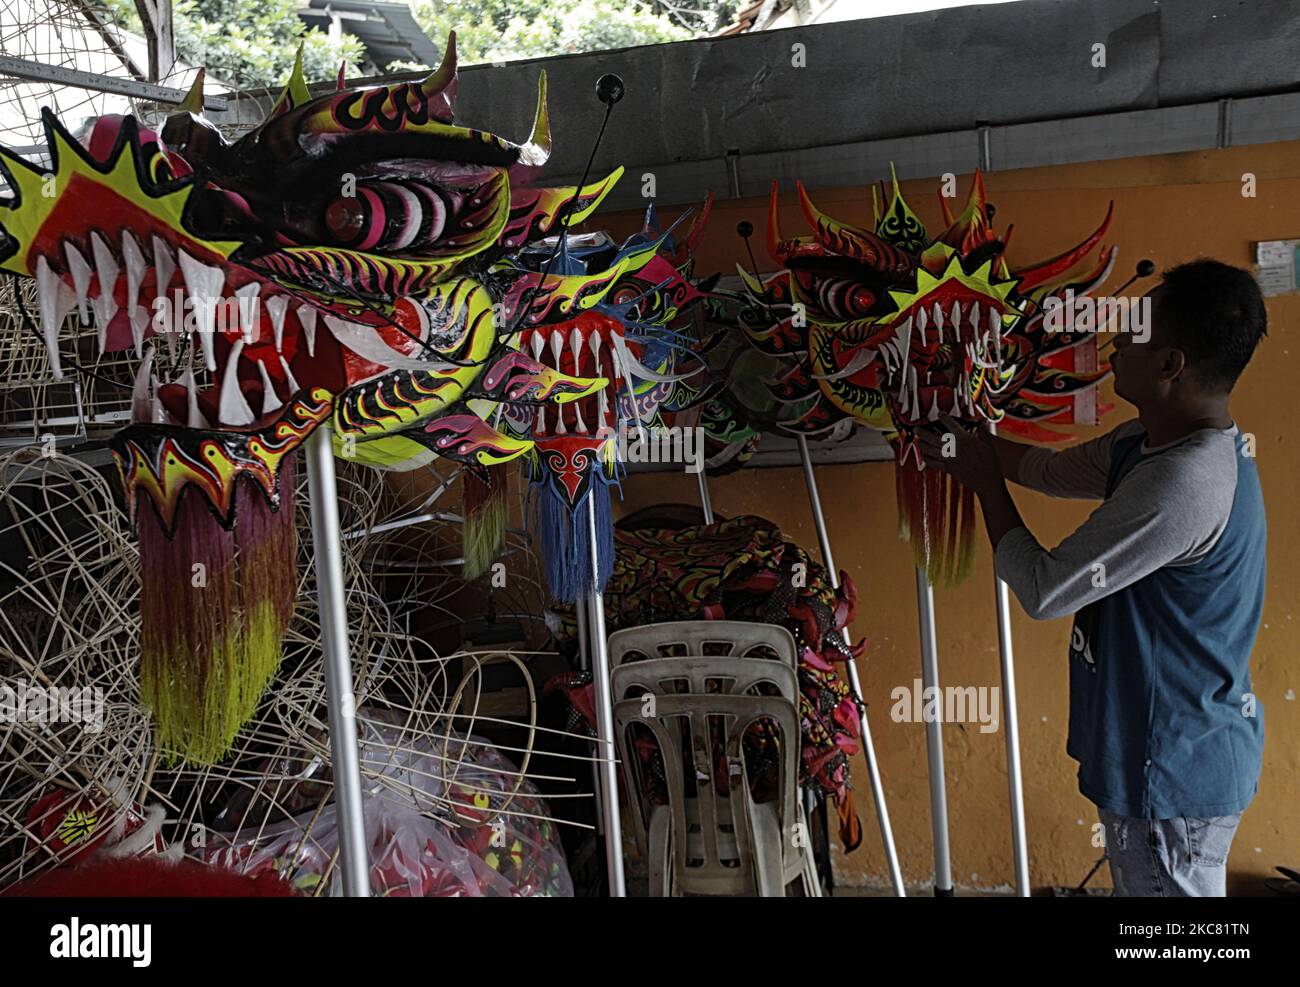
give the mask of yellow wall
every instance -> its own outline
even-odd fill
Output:
[[[1300,237],[1300,142],[990,174],[987,193],[998,209],[998,225],[1016,224],[1010,251],[1013,266],[1054,255],[1094,228],[1112,198],[1117,208],[1109,240],[1120,243],[1117,288],[1143,256],[1162,268],[1201,255],[1248,266],[1254,240]],[[1265,614],[1252,665],[1256,693],[1264,706],[1267,740],[1259,796],[1246,813],[1229,861],[1230,892],[1261,893],[1260,880],[1277,864],[1300,866],[1300,714],[1294,640],[1300,597],[1297,486],[1300,482],[1295,402],[1300,386],[1300,357],[1289,338],[1300,311],[1295,295],[1269,299],[1270,334],[1236,389],[1233,412],[1241,428],[1258,436],[1258,465],[1270,518],[1269,578]],[[910,884],[934,879],[923,724],[890,721],[890,691],[919,675],[917,619],[910,553],[898,539],[891,463],[820,467],[819,480],[838,565],[857,581],[861,606],[852,632],[870,643],[860,667],[904,875]],[[1093,807],[1077,792],[1074,763],[1065,755],[1068,620],[1034,623],[1013,603],[1031,879],[1033,886],[1078,884],[1100,853],[1092,844]],[[954,883],[959,887],[989,888],[1013,884],[1003,731],[981,734],[976,723],[944,727]],[[990,558],[981,529],[977,568],[965,584],[937,594],[941,684],[991,686],[1000,684]],[[757,513],[779,524],[789,537],[815,551],[816,540],[799,471],[749,470],[711,481],[713,504],[721,514]],[[760,265],[771,265],[762,246],[765,208],[760,200],[719,201],[699,256],[699,272],[732,271],[743,250],[733,230],[740,219],[752,220]],[[865,837],[861,849],[837,862],[846,884],[884,884],[887,879],[864,762],[857,758],[853,770]],[[1055,544],[1086,517],[1088,505],[1057,502],[1022,491],[1016,495],[1029,528],[1046,544]],[[633,477],[625,485],[627,510],[669,501],[696,503],[695,478],[682,473]],[[870,213],[870,196],[862,188],[818,191],[813,198],[830,215],[866,223]],[[935,180],[905,183],[906,198],[930,227],[939,223]],[[787,234],[805,231],[792,194],[784,197],[783,222]],[[635,219],[625,215],[601,222],[621,234],[634,229]],[[1257,198],[1242,197],[1242,176],[1249,171],[1257,178]],[[1105,423],[1113,426],[1134,413],[1121,402]],[[1105,868],[1091,883],[1110,884]]]

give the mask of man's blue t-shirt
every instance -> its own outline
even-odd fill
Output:
[[[1102,438],[1056,455],[1036,450],[1022,460],[1021,479],[1046,492],[1066,496],[1103,496],[1105,501],[1081,529],[1049,553],[1022,528],[1003,537],[997,552],[998,570],[1034,616],[1054,616],[1077,609],[1070,649],[1070,716],[1067,752],[1079,762],[1079,788],[1095,804],[1116,814],[1152,819],[1223,816],[1243,811],[1257,791],[1263,748],[1263,710],[1252,691],[1248,662],[1262,615],[1265,581],[1266,522],[1260,486],[1251,451],[1237,429],[1205,429],[1153,450],[1138,423],[1127,423]]]

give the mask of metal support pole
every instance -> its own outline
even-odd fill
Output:
[[[934,892],[935,896],[953,896],[949,843],[941,715],[926,718],[926,739],[935,866],[935,881]],[[918,567],[916,571],[916,584],[922,656],[923,708],[928,697],[939,697],[937,648],[934,609],[933,589],[928,582],[924,571]],[[936,699],[938,710],[942,712],[942,703]]]
[[[597,742],[601,780],[600,791],[610,897],[626,897],[620,809],[618,798],[618,767],[615,753],[611,682],[603,600],[603,593],[595,588],[600,584],[598,535],[595,513],[595,491],[587,497],[588,506],[589,540],[593,582],[587,601],[589,606],[590,652],[595,690],[598,738]]]
[[[1006,751],[1017,896],[1030,897],[1025,814],[1018,730],[1018,721],[1008,585],[998,577],[996,589],[999,643],[1002,677],[1002,701],[1004,726],[1006,733]]]
[[[574,608],[579,649],[579,667],[585,671],[591,671],[589,626],[588,613],[588,601],[582,599]],[[601,805],[601,768],[599,762],[593,762],[591,766],[593,789],[598,805]],[[594,814],[596,835],[603,836],[605,831],[603,813],[599,811]]]
[[[332,429],[321,424],[309,438],[306,450],[309,496],[332,757],[332,769],[339,836],[339,864],[345,896],[369,897],[369,845],[365,830],[355,708],[345,605],[337,487],[334,467]]]
[[[1005,732],[1008,782],[1012,827],[1013,850],[1017,896],[1030,897],[1026,826],[1018,725],[1018,716],[1008,584],[996,575],[995,569],[997,619],[1002,685],[1003,720]],[[990,431],[996,434],[996,425],[990,424]]]
[[[889,817],[882,780],[869,726],[867,713],[856,663],[850,659],[846,664],[850,687],[859,704],[861,740],[866,761],[883,845],[895,895],[901,897],[906,895]],[[839,588],[839,575],[833,557],[821,502],[806,437],[799,435],[798,441],[804,476],[823,560],[833,587]],[[846,643],[852,643],[848,628],[843,628],[843,636]]]
[[[697,464],[699,468],[697,473],[700,495],[701,505],[705,523],[710,525],[714,523],[714,517],[706,474],[701,455],[701,461]]]

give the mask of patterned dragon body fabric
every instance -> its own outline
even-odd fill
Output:
[[[1108,277],[1116,256],[1115,246],[1099,247],[1112,213],[1082,242],[1049,260],[1013,271],[1005,258],[1011,229],[996,234],[982,178],[977,171],[964,208],[954,217],[942,195],[945,229],[932,236],[904,200],[895,179],[883,211],[873,193],[876,219],[870,231],[821,213],[799,182],[797,198],[812,235],[785,238],[778,223],[778,191],[772,184],[767,250],[784,269],[764,280],[741,269],[751,303],[739,309],[737,323],[753,345],[781,363],[771,380],[771,394],[779,406],[778,429],[793,434],[826,435],[857,421],[887,433],[896,450],[900,524],[930,582],[959,580],[969,566],[974,508],[972,494],[937,470],[926,470],[914,433],[947,415],[974,427],[996,422],[1007,431],[1039,440],[1063,437],[1043,425],[1072,421],[1080,395],[1088,395],[1110,371],[1097,357],[1096,334],[1070,320],[1061,327],[1044,325],[1048,298],[1086,297]],[[1072,274],[1096,249],[1098,257],[1083,274]],[[754,307],[768,314],[755,326]]]
[[[768,521],[758,517],[740,516],[709,525],[670,527],[648,521],[632,530],[615,529],[616,555],[612,573],[604,594],[608,631],[663,621],[707,619],[744,620],[782,625],[792,632],[800,651],[799,669],[801,737],[800,776],[837,801],[845,849],[856,847],[860,833],[849,784],[849,757],[858,751],[859,713],[839,666],[862,652],[863,644],[848,648],[840,633],[854,618],[856,595],[853,582],[843,574],[840,589],[833,588],[824,568]],[[749,735],[747,753],[757,759],[751,771],[759,794],[775,785],[775,761],[762,756],[777,740],[758,728]],[[577,710],[590,710],[589,676],[577,675],[548,686],[564,688]],[[571,609],[556,607],[560,639],[576,640],[576,626]]]
[[[130,423],[111,442],[141,547],[141,693],[153,712],[163,755],[213,763],[225,754],[274,674],[296,591],[292,496],[294,451],[324,422],[332,427],[336,454],[374,467],[406,471],[445,456],[482,475],[535,449],[531,431],[499,430],[503,409],[556,410],[603,391],[602,364],[584,378],[544,365],[519,347],[521,327],[554,316],[580,320],[634,263],[595,275],[542,276],[506,258],[592,214],[622,169],[584,187],[530,187],[551,149],[543,74],[532,136],[522,145],[453,122],[458,80],[453,34],[441,66],[423,80],[310,95],[298,67],[263,123],[232,143],[203,114],[202,78],[157,134],[128,116],[100,116],[77,139],[46,110],[49,167],[0,149],[0,163],[13,195],[0,203],[0,268],[38,282],[39,312],[24,325],[44,340],[53,376],[64,376],[59,333],[69,315],[95,327],[100,352],[126,352],[138,358]]]

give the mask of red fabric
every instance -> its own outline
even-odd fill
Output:
[[[152,858],[96,858],[80,866],[53,869],[33,879],[6,890],[2,895],[10,897],[295,897],[295,892],[284,882],[275,878],[254,878],[188,860],[170,862]]]

